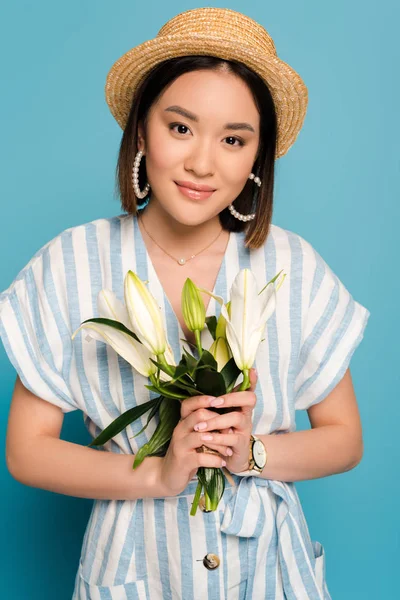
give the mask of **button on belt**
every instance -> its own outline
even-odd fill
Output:
[[[206,568],[210,570],[216,569],[220,564],[220,560],[218,556],[212,553],[208,553],[203,559],[203,563]]]

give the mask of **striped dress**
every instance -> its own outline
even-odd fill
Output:
[[[234,475],[235,488],[228,481],[217,512],[198,512],[194,517],[189,515],[197,482],[196,475],[179,496],[152,499],[122,500],[94,500],[77,567],[73,600],[205,600],[265,599],[270,600],[331,600],[327,585],[324,547],[317,541],[312,541],[294,483]],[[124,276],[130,268],[146,281],[160,307],[176,362],[181,358],[183,333],[149,257],[135,217],[127,214],[97,220],[67,229],[41,248],[0,296],[0,334],[8,356],[25,386],[39,397],[61,408],[64,413],[80,409],[89,433],[94,437],[122,412],[155,396],[144,387],[149,381],[135,370],[108,345],[87,337],[83,329],[71,342],[71,335],[85,319],[97,316],[97,295],[102,288],[112,289],[122,302]],[[264,246],[254,250],[244,248],[244,233],[231,233],[213,291],[228,300],[231,283],[240,268],[251,268],[261,288],[282,268],[288,274],[278,293],[277,309],[268,321],[256,358],[258,374],[257,401],[253,414],[253,434],[280,434],[296,431],[295,413],[323,400],[341,380],[363,335],[370,312],[357,302],[313,247],[299,235],[272,224]],[[146,422],[147,413],[99,450],[131,454],[149,440],[158,422],[153,419],[145,431],[133,438]],[[202,560],[209,553],[219,556],[219,566],[208,570]],[[206,314],[219,316],[219,305],[212,297]],[[208,348],[212,341],[208,331],[202,331],[203,347]]]

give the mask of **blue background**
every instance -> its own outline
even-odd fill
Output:
[[[274,2],[215,2],[211,5],[239,10],[261,23],[274,39],[279,56],[299,72],[309,89],[309,105],[305,124],[294,146],[277,162],[274,223],[302,235],[317,249],[358,301],[372,312],[364,339],[350,363],[363,424],[365,450],[363,460],[355,469],[339,475],[297,483],[312,537],[322,542],[326,552],[328,584],[333,600],[377,600],[396,597],[399,553],[399,412],[398,323],[399,192],[398,39],[399,5],[387,0],[380,3],[357,0],[322,4],[321,0]],[[6,289],[36,251],[65,228],[123,212],[114,191],[114,175],[121,130],[109,112],[104,99],[105,77],[113,62],[133,46],[155,36],[160,27],[178,12],[206,5],[190,2],[147,0],[144,4],[119,0],[69,0],[68,4],[45,0],[33,2],[15,0],[3,6],[1,45],[1,181],[0,290]],[[4,457],[1,468],[1,529],[5,532],[1,565],[2,597],[12,600],[70,600],[84,531],[93,501],[55,494],[21,485],[7,471]],[[4,446],[9,407],[16,373],[0,347],[1,435]],[[79,411],[65,416],[61,438],[81,444],[90,442]],[[298,413],[298,429],[310,428],[306,411]]]

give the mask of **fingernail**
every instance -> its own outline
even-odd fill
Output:
[[[233,429],[231,427],[229,430],[229,433],[233,433]]]
[[[219,397],[214,399],[210,402],[210,406],[216,407],[217,406],[222,406],[220,405],[224,404],[224,399],[223,397]]]
[[[232,456],[233,454],[233,452],[231,448],[227,448],[226,453],[228,456]]]
[[[207,426],[208,425],[204,422],[203,422],[196,424],[194,427],[195,430],[198,431],[206,428]]]
[[[226,465],[226,461],[223,460],[222,462],[222,466],[225,467]]]

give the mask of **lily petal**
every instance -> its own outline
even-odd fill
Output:
[[[197,289],[201,292],[202,292],[208,295],[218,301],[218,302],[221,306],[224,304],[224,300],[222,297],[212,293],[211,291],[204,288],[198,287]]]
[[[267,305],[271,300],[272,296],[276,293],[276,289],[274,284],[269,283],[258,296],[260,303],[261,310],[261,314],[263,313]]]
[[[221,313],[226,320],[226,336],[236,363],[241,370],[252,368],[255,359],[257,350],[264,332],[265,326],[267,321],[276,309],[276,293],[275,280],[281,285],[284,278],[279,279],[278,275],[259,292],[257,292],[257,281],[250,269],[243,269],[236,276],[231,288],[230,315],[224,305],[221,306]]]
[[[266,323],[270,317],[274,312],[276,308],[276,290],[273,286],[272,291],[270,297],[269,297],[267,302],[263,307],[260,319],[260,322]]]
[[[229,345],[232,354],[234,358],[236,364],[239,369],[242,370],[246,367],[243,366],[244,363],[243,358],[242,347],[239,339],[236,332],[231,323],[227,320],[226,327],[226,335]]]
[[[140,278],[133,271],[128,271],[124,284],[125,303],[135,332],[144,345],[154,354],[158,355],[164,353],[166,348],[166,336],[162,319],[161,311],[154,298]]]
[[[128,335],[108,325],[89,322],[84,323],[73,333],[74,338],[79,330],[84,329],[89,330],[88,335],[97,340],[102,341],[108,344],[141,374],[147,377],[156,372],[157,368],[149,359],[153,356],[144,345],[138,342]]]
[[[120,301],[112,290],[107,289],[103,289],[99,292],[97,300],[98,312],[100,317],[112,319],[123,323],[128,329],[132,330],[132,326],[126,306]]]
[[[236,276],[231,288],[231,323],[240,341],[242,351],[242,355],[247,355],[246,345],[248,333],[259,327],[260,317],[260,303],[257,291],[257,282],[253,273],[248,269],[243,269]]]
[[[227,322],[231,320],[230,315],[225,304],[222,304],[221,309],[221,313],[225,320],[225,322]]]

